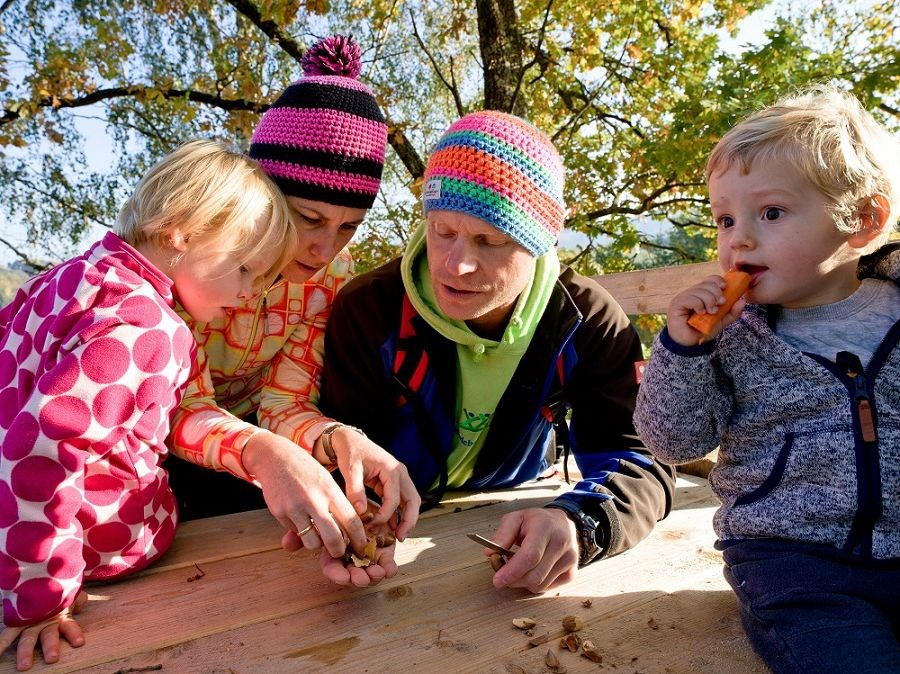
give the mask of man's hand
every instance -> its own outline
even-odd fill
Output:
[[[45,663],[50,664],[58,662],[60,654],[60,635],[73,647],[81,647],[85,642],[82,630],[73,616],[83,610],[87,603],[88,598],[84,591],[80,591],[72,605],[55,616],[37,624],[24,627],[4,627],[0,633],[0,654],[6,651],[18,637],[17,654],[17,671],[28,671],[33,665],[34,651],[39,640]]]
[[[508,548],[517,543],[519,547],[505,565],[496,572],[493,578],[494,587],[524,588],[534,593],[541,593],[572,580],[577,570],[579,558],[579,548],[575,524],[560,509],[530,508],[510,513],[502,517],[499,526],[491,538],[500,545]]]
[[[352,548],[360,554],[366,545],[366,534],[361,519],[329,472],[307,452],[289,440],[268,431],[259,431],[253,435],[245,448],[242,456],[245,467],[260,483],[267,506],[274,517],[290,532],[295,532],[304,547],[312,549],[324,546],[330,556],[340,558],[345,554],[348,538]]]
[[[347,497],[360,515],[367,509],[366,486],[372,488],[381,497],[381,505],[373,521],[374,525],[389,521],[396,511],[400,510],[400,521],[393,533],[400,542],[407,537],[416,524],[421,504],[421,498],[404,465],[376,443],[351,428],[345,426],[337,429],[332,435],[332,444],[337,460],[338,467],[345,480]]]

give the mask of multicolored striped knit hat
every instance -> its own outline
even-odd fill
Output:
[[[387,129],[384,117],[370,89],[356,79],[361,71],[360,47],[350,36],[336,35],[319,41],[304,53],[302,61],[304,76],[290,85],[264,114],[253,134],[249,153],[287,195],[354,208],[371,208],[379,189],[385,156]]]
[[[450,210],[469,214],[486,221],[512,238],[535,256],[540,256],[554,246],[564,225],[565,207],[563,197],[564,171],[560,156],[549,138],[529,122],[512,115],[496,111],[480,111],[466,115],[450,126],[433,150],[424,173],[425,189],[423,199],[423,209],[426,215],[430,210]]]

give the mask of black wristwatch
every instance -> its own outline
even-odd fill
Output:
[[[605,529],[600,524],[598,520],[583,510],[576,504],[568,500],[558,500],[543,507],[549,508],[555,508],[563,510],[571,520],[575,523],[578,534],[580,551],[579,566],[584,566],[592,561],[603,552],[606,541]]]

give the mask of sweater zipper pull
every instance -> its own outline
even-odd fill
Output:
[[[863,440],[866,442],[875,442],[877,439],[871,407],[870,403],[868,399],[858,400],[858,409]]]
[[[262,303],[263,311],[262,319],[263,317],[264,336],[269,336],[269,329],[267,313],[267,295],[268,289],[263,294]]]
[[[853,383],[855,388],[854,396],[863,440],[868,443],[877,441],[877,436],[871,404],[866,387],[866,383],[861,362],[856,355],[845,351],[837,353],[837,362],[844,370]]]

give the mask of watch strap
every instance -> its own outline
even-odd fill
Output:
[[[587,513],[576,504],[568,500],[560,499],[546,505],[543,507],[561,509],[574,522],[578,535],[580,552],[579,561],[579,566],[584,566],[592,561],[600,555],[604,549],[597,541],[597,534],[601,526],[599,521]]]
[[[366,438],[365,434],[360,428],[353,426],[337,422],[330,425],[322,432],[321,436],[322,448],[331,465],[337,465],[337,458],[332,443],[332,436],[334,432],[341,428],[346,428],[354,431]]]

